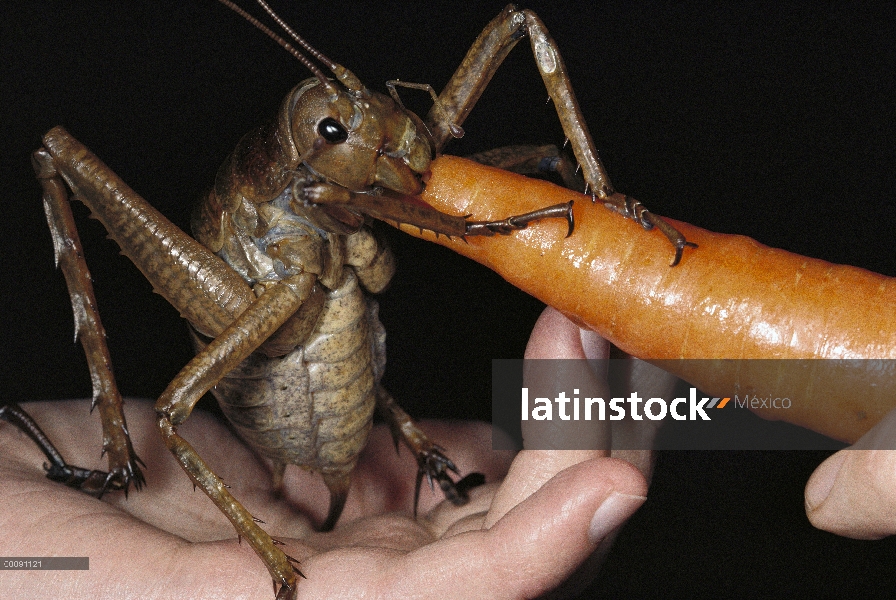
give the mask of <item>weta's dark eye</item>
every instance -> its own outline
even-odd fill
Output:
[[[318,129],[319,134],[328,142],[332,144],[337,144],[346,141],[348,133],[344,127],[336,120],[334,118],[328,117],[319,122]]]

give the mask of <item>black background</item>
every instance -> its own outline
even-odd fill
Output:
[[[896,276],[892,245],[896,187],[893,121],[896,116],[896,15],[893,8],[747,4],[712,6],[694,3],[571,5],[531,1],[559,44],[589,125],[616,188],[645,202],[652,210],[717,231],[746,234],[768,245]],[[138,3],[36,1],[5,5],[0,15],[2,187],[3,390],[14,400],[89,396],[89,381],[81,349],[72,343],[72,316],[62,277],[53,270],[51,245],[28,158],[43,132],[62,124],[175,223],[186,227],[192,203],[240,136],[275,110],[282,98],[307,73],[292,58],[216,2],[197,1]],[[619,597],[685,597],[707,592],[722,596],[889,596],[896,582],[894,542],[857,542],[814,531],[803,515],[802,487],[823,453],[667,453],[661,456],[650,500],[625,530],[593,590]],[[380,305],[389,336],[388,388],[416,416],[489,418],[490,358],[519,358],[541,305],[466,259],[384,227],[398,257],[399,273]],[[375,89],[394,78],[443,86],[479,31],[503,3],[277,3],[276,9],[308,39]],[[179,316],[148,285],[82,209],[76,209],[120,386],[125,395],[156,397],[191,354]],[[514,51],[465,125],[468,137],[448,150],[461,155],[510,143],[560,143],[563,137],[524,42]],[[425,113],[427,100],[408,101]]]

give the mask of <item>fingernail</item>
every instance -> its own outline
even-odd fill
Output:
[[[807,511],[812,511],[824,502],[829,495],[836,481],[840,471],[847,457],[847,451],[842,451],[829,458],[818,467],[812,475],[806,486],[804,495]]]
[[[596,545],[608,534],[622,525],[646,500],[645,496],[632,495],[615,492],[606,498],[596,511],[591,521],[588,534],[590,542]]]

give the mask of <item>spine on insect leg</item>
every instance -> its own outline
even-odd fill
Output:
[[[182,313],[204,335],[215,336],[222,331],[255,300],[251,289],[237,273],[211,252],[178,228],[129,187],[90,151],[60,126],[46,134],[43,141],[57,168],[77,199],[83,202],[104,226],[112,239],[120,245],[123,253],[140,269],[157,291]]]
[[[110,473],[97,480],[92,472],[70,468],[59,455],[47,454],[53,465],[48,471],[49,478],[100,496],[110,488],[123,488],[126,494],[131,481],[139,490],[144,480],[129,437],[122,407],[123,403],[113,375],[111,359],[105,340],[106,336],[97,308],[91,280],[69,202],[68,193],[51,157],[44,148],[33,153],[33,166],[43,189],[43,204],[53,242],[55,262],[65,277],[75,319],[75,339],[81,342],[87,361],[93,389],[92,409],[98,406],[103,426],[103,453],[108,455]],[[51,447],[48,441],[32,436],[46,451]]]

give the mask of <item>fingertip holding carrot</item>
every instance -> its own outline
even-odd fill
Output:
[[[442,244],[493,269],[511,283],[562,312],[572,320],[599,333],[628,354],[651,360],[680,360],[677,374],[709,394],[765,390],[774,382],[776,394],[806,397],[811,390],[812,402],[800,402],[787,411],[756,410],[763,418],[780,418],[844,441],[855,441],[896,404],[893,361],[880,361],[872,371],[844,374],[842,369],[819,369],[781,382],[758,361],[750,361],[749,373],[705,369],[692,359],[896,359],[896,280],[855,267],[837,265],[764,246],[745,236],[714,233],[682,222],[668,221],[699,248],[686,248],[679,265],[670,268],[670,246],[663,233],[645,229],[571,190],[445,155],[433,163],[433,175],[421,199],[437,209],[455,214],[471,214],[477,219],[494,219],[574,199],[575,233],[566,239],[566,224],[558,219],[543,220],[507,237],[448,239],[407,227],[405,232]]]

